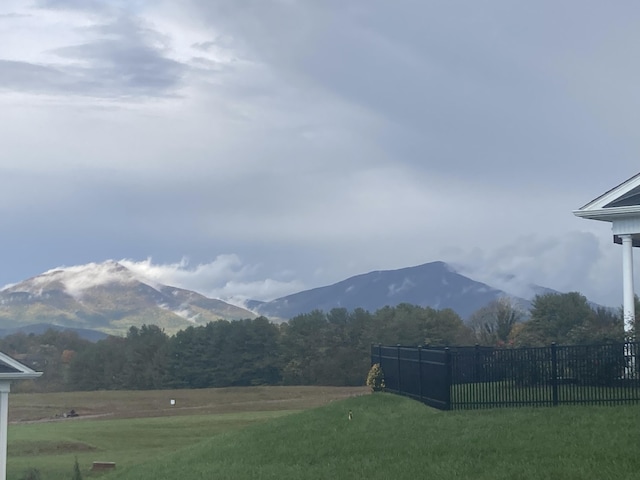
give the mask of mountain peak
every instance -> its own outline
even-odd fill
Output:
[[[108,260],[101,263],[96,263],[67,267],[60,267],[47,271],[42,274],[6,288],[2,291],[14,293],[21,292],[38,296],[47,291],[60,290],[77,299],[81,298],[84,292],[95,287],[103,286],[115,283],[120,284],[131,284],[135,282],[140,282],[148,284],[153,283],[145,279],[141,279],[128,269],[117,261]]]
[[[451,308],[465,319],[477,309],[506,294],[502,291],[462,275],[452,266],[442,261],[435,261],[419,265],[392,270],[375,271],[355,276],[334,284],[294,294],[261,304],[252,304],[258,313],[277,318],[285,319],[317,309],[328,311],[333,308],[342,307],[349,309],[362,308],[371,312],[388,305],[393,306],[404,303],[439,309]]]
[[[156,283],[133,271],[116,261],[109,261],[53,269],[14,285],[0,290],[0,327],[15,327],[29,323],[51,323],[76,328],[91,328],[110,333],[125,333],[130,325],[155,324],[169,331],[176,331],[191,325],[197,325],[221,319],[254,318],[254,313],[216,299],[211,299],[197,293]]]

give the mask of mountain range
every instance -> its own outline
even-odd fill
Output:
[[[438,309],[451,308],[463,318],[467,318],[475,311],[500,297],[509,296],[506,292],[469,278],[457,272],[447,263],[437,261],[422,265],[386,271],[375,271],[355,276],[331,285],[304,291],[279,298],[269,302],[249,301],[246,306],[255,312],[270,318],[285,319],[316,309],[326,311],[341,307],[350,310],[357,308],[374,311],[387,305],[392,306],[405,303]],[[525,299],[511,297],[526,309],[530,303]]]
[[[160,284],[137,275],[118,262],[109,261],[72,267],[55,269],[0,290],[0,335],[18,331],[39,331],[46,325],[54,325],[58,328],[75,329],[84,337],[88,336],[87,330],[119,335],[125,334],[130,327],[153,323],[170,334],[193,325],[203,325],[211,321],[254,318],[263,315],[275,321],[285,321],[297,315],[318,309],[325,311],[341,307],[350,310],[361,308],[373,312],[383,307],[406,303],[439,309],[451,308],[466,319],[475,311],[498,298],[509,295],[501,290],[462,275],[449,265],[440,261],[394,270],[376,271],[352,277],[331,285],[302,291],[267,302],[249,300],[243,308],[187,290]],[[530,307],[527,299],[512,297],[525,308]],[[536,287],[545,292],[553,290]]]

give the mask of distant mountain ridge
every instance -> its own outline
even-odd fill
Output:
[[[214,320],[254,318],[255,314],[247,310],[216,299],[211,299],[192,291],[159,284],[141,277],[117,262],[107,262],[53,270],[0,290],[0,328],[7,329],[42,323],[80,329],[89,329],[111,334],[123,334],[133,325],[154,324],[171,333],[192,325],[202,325]]]
[[[33,324],[17,327],[5,329],[4,328],[0,329],[0,338],[2,338],[19,333],[27,335],[41,335],[49,330],[53,330],[59,332],[71,332],[76,334],[79,338],[93,342],[99,341],[108,337],[106,333],[90,329],[86,329],[66,327],[47,323],[41,324]]]
[[[439,261],[393,270],[375,271],[354,276],[333,284],[299,292],[267,302],[251,301],[243,308],[187,290],[160,284],[136,274],[118,262],[108,261],[52,270],[0,290],[0,336],[19,331],[40,333],[47,324],[60,329],[76,329],[83,337],[100,338],[100,334],[92,335],[90,331],[119,335],[125,334],[131,326],[156,325],[171,334],[191,326],[203,325],[211,321],[245,319],[263,315],[274,321],[285,321],[297,315],[317,310],[329,311],[334,308],[363,309],[373,312],[381,308],[405,303],[438,309],[450,308],[464,319],[480,308],[501,297],[510,297],[526,311],[530,308],[531,302],[461,274],[445,262]],[[542,286],[531,285],[531,293],[560,293]]]
[[[374,311],[384,307],[406,303],[439,309],[449,308],[455,311],[463,318],[468,318],[474,311],[503,296],[510,296],[523,305],[528,305],[527,300],[511,296],[503,291],[461,275],[445,262],[437,261],[412,267],[403,268],[395,270],[375,271],[355,276],[331,285],[312,289],[279,298],[269,302],[249,302],[246,306],[259,314],[272,318],[287,319],[317,309],[325,311],[341,307],[351,310],[358,308]]]

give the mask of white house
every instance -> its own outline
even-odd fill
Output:
[[[577,216],[582,218],[610,222],[612,226],[613,242],[622,245],[623,273],[623,307],[625,331],[630,332],[635,316],[633,274],[633,247],[640,246],[640,173],[639,173],[573,212]]]
[[[5,354],[0,352],[0,480],[6,480],[7,452],[8,409],[9,394],[11,381],[33,379],[40,377],[42,373],[33,370],[17,361]]]

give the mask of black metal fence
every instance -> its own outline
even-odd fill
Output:
[[[573,346],[552,346],[539,348],[501,349],[486,347],[420,347],[371,345],[371,362],[380,364],[383,371],[387,391],[409,396],[443,410],[519,406],[553,406],[565,404],[596,404],[607,405],[640,402],[639,343]]]

